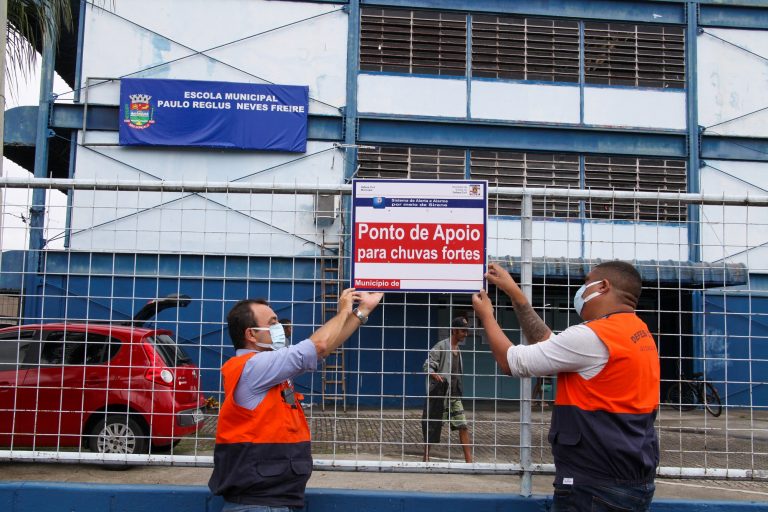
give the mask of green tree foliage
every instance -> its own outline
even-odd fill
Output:
[[[35,66],[38,54],[36,48],[41,48],[44,40],[49,37],[57,41],[61,31],[72,27],[73,17],[70,0],[7,0],[8,12],[7,31],[6,74],[11,90],[16,90],[19,80],[30,76]]]

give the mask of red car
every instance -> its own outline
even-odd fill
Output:
[[[95,452],[128,454],[167,451],[184,436],[196,432],[204,423],[204,402],[200,389],[200,371],[174,340],[172,331],[144,328],[144,321],[169,307],[187,306],[189,297],[170,297],[159,301],[151,301],[126,325],[94,323],[63,323],[17,326],[0,329],[0,446],[18,448],[56,448],[84,446]]]

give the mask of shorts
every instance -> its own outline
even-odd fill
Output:
[[[443,420],[449,422],[451,431],[458,430],[464,428],[468,428],[468,424],[462,402],[460,399],[446,399],[448,405],[443,414]]]

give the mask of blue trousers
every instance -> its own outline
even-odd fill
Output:
[[[569,485],[555,484],[552,512],[606,512],[621,511],[644,512],[649,511],[651,503],[655,490],[655,484],[651,483],[629,486]]]
[[[225,501],[225,503],[220,512],[290,512],[294,509],[282,506],[278,507],[261,505],[247,505],[234,503]]]

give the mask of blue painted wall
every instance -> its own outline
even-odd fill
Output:
[[[27,318],[25,323],[95,320],[127,321],[149,299],[176,293],[189,295],[193,300],[187,308],[162,311],[156,325],[176,332],[178,341],[201,369],[202,388],[206,396],[214,396],[221,402],[219,366],[234,354],[225,324],[226,314],[234,303],[242,298],[267,297],[280,317],[290,317],[295,325],[293,341],[305,339],[322,323],[320,306],[319,259],[259,258],[212,256],[47,252],[41,285],[41,318]],[[381,308],[373,313],[367,326],[355,333],[346,344],[347,405],[382,408],[420,407],[423,403],[424,387],[423,363],[429,349],[439,339],[438,330],[448,322],[438,314],[440,294],[415,297],[402,294],[388,294]],[[768,404],[768,385],[747,383],[768,374],[768,296],[724,295],[711,292],[706,295],[702,322],[704,337],[690,337],[694,358],[707,357],[707,379],[713,381],[729,406],[755,406]],[[319,404],[321,391],[321,371],[298,377],[295,384],[308,400]],[[486,374],[492,371],[470,357],[465,361],[468,372]],[[695,359],[693,368],[684,371],[704,371],[702,363]],[[499,378],[496,385],[515,384],[514,380]],[[468,393],[483,397],[484,390],[472,388]],[[509,388],[503,396],[517,396],[517,389]]]
[[[278,315],[292,317],[295,323],[311,323],[319,313],[314,311],[315,296],[320,293],[314,278],[314,260],[294,265],[291,259],[260,259],[167,255],[62,253],[48,253],[41,286],[42,296],[41,318],[26,318],[26,323],[59,321],[65,319],[73,321],[110,320],[118,322],[128,319],[150,299],[171,294],[187,294],[193,299],[187,308],[162,311],[156,326],[176,331],[178,343],[186,346],[186,351],[202,369],[202,389],[210,392],[219,389],[219,366],[234,353],[225,325],[226,314],[236,301],[248,297],[252,298],[265,297],[269,299]],[[297,328],[297,336],[307,329]]]
[[[764,296],[710,293],[705,295],[704,332],[704,356],[706,360],[706,367],[694,368],[694,371],[706,371],[706,380],[713,381],[725,404],[732,406],[765,406],[768,402],[768,385],[764,384],[768,370],[768,297]]]
[[[322,324],[319,259],[259,258],[212,256],[48,252],[37,294],[41,296],[40,318],[26,318],[24,323],[46,323],[60,321],[127,320],[150,299],[171,294],[187,294],[193,301],[186,308],[165,310],[159,314],[157,326],[175,331],[178,342],[201,369],[202,388],[207,396],[215,395],[220,388],[219,366],[235,353],[225,323],[228,310],[241,298],[267,298],[278,316],[292,319],[294,326],[293,341],[299,341],[307,337]],[[437,341],[437,333],[425,328],[404,328],[406,310],[404,296],[386,305],[386,327],[381,309],[373,313],[367,326],[353,335],[347,343],[346,362],[348,403],[369,406],[420,406],[424,392],[424,379],[421,369],[429,347]],[[316,372],[295,379],[297,386],[310,400],[321,393],[321,373]],[[407,309],[408,325],[426,325],[430,307],[410,304]]]

